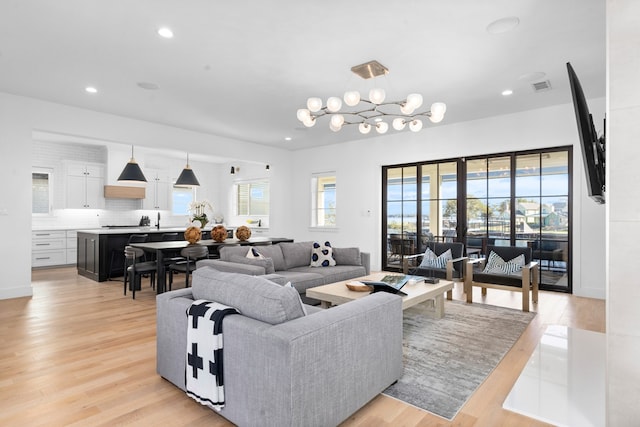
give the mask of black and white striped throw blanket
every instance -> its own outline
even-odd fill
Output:
[[[188,320],[185,381],[187,395],[202,404],[219,411],[224,406],[225,402],[223,372],[223,338],[222,329],[223,319],[226,315],[239,313],[235,308],[214,302],[203,300],[195,300],[187,311]]]

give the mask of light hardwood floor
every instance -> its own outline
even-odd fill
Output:
[[[123,296],[122,282],[97,283],[77,275],[73,267],[33,271],[33,297],[0,301],[0,426],[95,426],[104,425],[227,426],[232,425],[212,411],[202,407],[155,373],[155,294],[146,283],[133,301],[130,294]],[[534,349],[547,324],[558,324],[604,333],[605,321],[605,301],[541,291],[539,304],[532,307],[538,314],[515,345],[485,382],[451,422],[388,397],[380,395],[342,424],[348,426],[539,426],[544,424],[502,409],[502,403]],[[520,308],[520,294],[490,289],[486,298],[475,288],[474,302]],[[461,284],[456,284],[454,299],[462,300]]]

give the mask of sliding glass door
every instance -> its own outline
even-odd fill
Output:
[[[383,269],[401,270],[403,257],[423,252],[429,241],[454,241],[457,237],[458,213],[457,188],[458,182],[457,161],[439,163],[383,168],[385,185],[383,190],[385,202],[383,245],[386,249],[383,261]]]
[[[413,166],[385,169],[385,186],[383,190],[385,202],[384,239],[385,255],[384,268],[391,268],[399,271],[402,267],[403,256],[416,254],[418,227],[418,166]]]
[[[533,257],[540,263],[541,283],[548,288],[569,289],[570,275],[569,261],[570,257],[570,184],[569,151],[562,151],[517,155],[515,161],[516,178],[515,187],[516,217],[515,221],[517,229],[516,243],[525,244],[533,248]]]
[[[384,253],[382,264],[384,270],[401,271],[403,257],[423,252],[428,241],[459,241],[464,243],[468,257],[486,256],[487,245],[525,246],[532,247],[534,259],[539,262],[541,269],[541,288],[571,292],[571,147],[464,158],[449,160],[383,167],[383,241]]]

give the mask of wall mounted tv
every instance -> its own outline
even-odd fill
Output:
[[[605,135],[603,129],[603,136],[598,137],[593,123],[592,116],[589,111],[584,94],[576,74],[569,61],[567,67],[571,89],[578,130],[581,146],[586,176],[588,193],[591,198],[600,204],[605,204]]]

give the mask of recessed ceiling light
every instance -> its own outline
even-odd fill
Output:
[[[157,32],[161,37],[169,39],[174,37],[173,31],[169,28],[167,27],[160,27]]]
[[[506,18],[499,19],[489,24],[486,29],[488,33],[493,35],[498,34],[505,33],[514,29],[519,25],[519,18],[515,17],[504,17]]]
[[[138,81],[137,86],[143,89],[150,90],[155,90],[159,89],[159,86],[157,84],[149,82],[139,82]]]
[[[284,137],[285,141],[290,141],[293,139],[290,137],[285,137],[285,139]]]
[[[509,96],[513,94],[513,91],[509,89],[507,89],[501,92],[503,93],[500,93],[504,96]]]
[[[85,88],[85,91],[89,93],[94,94],[98,92],[96,88],[91,86],[89,86]]]

